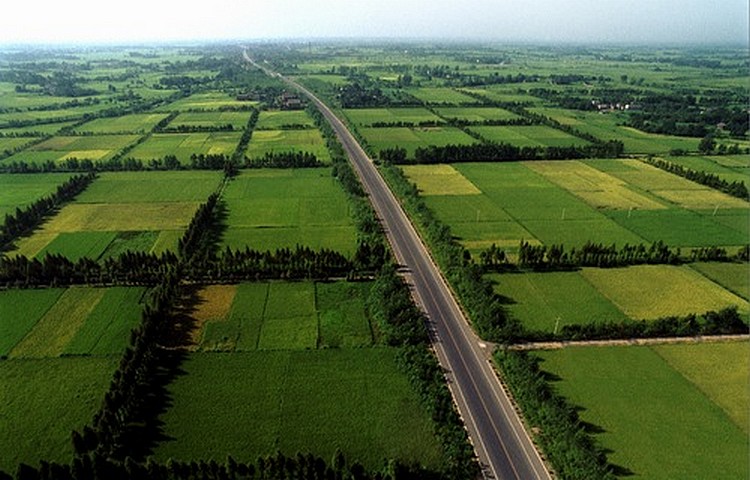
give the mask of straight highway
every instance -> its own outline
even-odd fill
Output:
[[[335,114],[310,91],[290,79],[284,77],[253,61],[245,50],[243,54],[246,60],[270,75],[278,77],[307,96],[318,108],[330,123],[348,155],[382,223],[397,260],[407,271],[406,275],[416,301],[427,315],[431,339],[439,360],[446,372],[449,386],[487,478],[528,480],[533,479],[551,479],[550,474],[529,436],[505,389],[499,380],[489,360],[489,353],[473,331],[441,273],[408,217],[370,159],[351,133]]]

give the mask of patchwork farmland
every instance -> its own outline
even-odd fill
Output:
[[[424,321],[401,284],[367,197],[318,111],[288,85],[246,64],[235,45],[206,47],[135,47],[2,57],[0,71],[0,285],[0,425],[0,476],[71,465],[95,457],[113,468],[202,468],[267,475],[274,462],[330,468],[332,476],[374,478],[477,478],[479,466],[432,350]],[[746,110],[745,75],[735,53],[643,50],[626,62],[627,49],[608,47],[596,51],[422,46],[410,51],[390,46],[336,46],[312,44],[281,47],[257,44],[248,49],[270,68],[309,87],[346,122],[402,202],[487,348],[495,348],[499,374],[514,395],[547,465],[559,478],[707,478],[720,471],[725,478],[747,478],[747,356],[743,351],[750,309],[747,251],[749,234],[747,131],[735,119]],[[72,192],[60,187],[91,171],[90,183]],[[715,67],[679,64],[683,53]],[[649,346],[614,346],[644,336]],[[70,73],[71,91],[53,82]],[[701,342],[721,334],[741,338]],[[687,102],[665,112],[664,102]],[[578,339],[598,346],[568,346]]]

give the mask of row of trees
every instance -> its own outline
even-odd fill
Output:
[[[4,221],[0,229],[0,248],[5,247],[21,235],[37,227],[45,218],[51,214],[64,203],[71,200],[85,189],[97,176],[92,173],[84,175],[76,175],[57,187],[55,192],[41,198],[24,208],[18,207],[13,214],[6,214]]]
[[[740,181],[736,181],[730,182],[721,178],[717,174],[694,170],[672,162],[654,158],[649,158],[645,160],[649,164],[666,171],[680,176],[695,182],[715,189],[741,199],[748,200],[749,196],[748,189],[744,182]]]
[[[386,344],[401,347],[399,358],[399,365],[419,394],[422,404],[429,412],[434,422],[435,432],[440,438],[444,451],[442,473],[445,478],[460,479],[476,479],[479,473],[479,467],[461,420],[455,408],[441,368],[431,350],[424,315],[414,304],[407,286],[391,264],[381,270],[371,288],[368,298],[369,312]]]
[[[521,241],[518,254],[518,267],[539,270],[565,269],[584,266],[605,268],[644,264],[678,264],[682,261],[680,248],[674,249],[668,246],[661,241],[657,241],[648,246],[643,244],[633,245],[626,244],[618,249],[615,244],[606,245],[589,241],[579,248],[572,247],[568,253],[562,244],[549,246],[541,245],[532,245],[528,242]]]
[[[98,453],[94,453],[77,457],[71,465],[43,461],[37,469],[22,463],[17,470],[15,477],[0,472],[0,480],[77,480],[87,480],[96,479],[119,480],[147,479],[154,480],[368,480],[429,479],[434,478],[434,474],[397,461],[385,462],[381,469],[368,472],[359,462],[349,463],[341,452],[336,452],[331,460],[327,462],[322,458],[311,454],[287,456],[279,452],[273,455],[261,457],[253,462],[239,462],[229,455],[223,463],[205,460],[185,462],[170,459],[165,463],[149,460],[144,463],[135,462],[130,456],[121,462]]]

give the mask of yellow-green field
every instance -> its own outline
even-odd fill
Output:
[[[437,165],[433,166],[416,165],[402,167],[405,174],[413,181],[419,185],[421,195],[476,195],[481,194],[481,191],[465,177],[450,165]]]
[[[9,356],[13,358],[44,357],[53,357],[61,354],[105,294],[107,289],[71,288],[64,292],[58,300],[36,324],[26,336],[14,347]]]
[[[653,319],[666,316],[685,315],[719,309],[735,305],[743,312],[750,311],[747,301],[730,292],[686,266],[650,265],[644,265],[625,268],[608,269],[585,268],[580,272],[598,290],[628,316],[634,319]]]
[[[527,162],[527,166],[534,171],[541,174],[550,181],[570,191],[595,208],[616,209],[624,210],[633,209],[641,209],[650,210],[668,208],[664,204],[654,199],[630,189],[624,181],[578,161],[563,162],[557,161],[539,161],[537,162]]]

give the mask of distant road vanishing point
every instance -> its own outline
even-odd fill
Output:
[[[316,105],[333,128],[361,180],[373,206],[381,221],[398,262],[407,269],[406,277],[413,287],[412,291],[417,302],[427,315],[431,339],[441,365],[447,372],[448,384],[468,431],[486,478],[527,480],[532,479],[551,479],[550,474],[529,436],[519,416],[491,364],[489,354],[470,326],[446,282],[421,239],[394,195],[388,187],[371,160],[343,123],[328,107],[306,88],[254,61],[245,49],[243,55],[246,60],[269,75],[279,78],[305,95]]]

